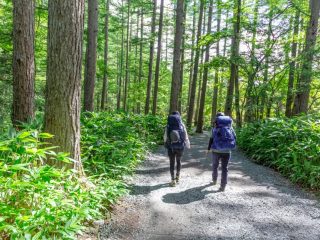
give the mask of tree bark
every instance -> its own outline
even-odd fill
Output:
[[[182,105],[183,91],[184,73],[184,69],[185,51],[185,40],[186,38],[185,36],[186,24],[187,4],[188,6],[187,2],[184,6],[183,26],[182,40],[181,53],[181,66],[180,83],[180,88],[178,104],[178,110],[181,114],[182,112]]]
[[[105,110],[105,104],[107,103],[108,99],[108,76],[107,70],[108,66],[108,40],[109,18],[109,1],[111,0],[107,0],[106,3],[106,7],[105,26],[105,37],[104,56],[104,70],[103,85],[102,90],[101,105],[101,109],[102,111]]]
[[[181,49],[183,30],[184,5],[184,0],[177,0],[176,15],[175,35],[174,42],[174,54],[173,59],[172,80],[171,87],[170,108],[170,112],[178,110],[178,106],[179,94],[181,86],[180,87],[181,61]]]
[[[198,22],[197,37],[197,42],[196,40],[197,48],[195,53],[195,57],[193,75],[191,86],[190,93],[189,107],[187,117],[187,125],[190,126],[192,125],[192,122],[194,114],[195,101],[196,85],[197,80],[199,63],[200,51],[199,47],[198,47],[201,35],[202,25],[204,9],[204,0],[200,0],[200,9]]]
[[[251,43],[250,64],[250,72],[248,78],[248,83],[246,91],[246,100],[245,113],[244,120],[247,122],[253,122],[255,113],[254,108],[254,104],[253,106],[254,100],[253,91],[254,79],[256,75],[256,61],[255,57],[256,41],[257,32],[258,18],[258,14],[259,0],[255,0],[254,12],[253,25],[253,31]]]
[[[141,86],[143,71],[143,43],[144,25],[143,8],[141,8],[140,28],[140,46],[139,63],[139,75],[138,77],[139,87]],[[141,97],[139,94],[139,100],[137,106],[137,113],[140,114],[141,112]]]
[[[193,73],[193,69],[195,46],[195,38],[196,20],[196,1],[194,0],[193,11],[193,16],[192,33],[192,38],[191,36],[192,41],[191,50],[190,67],[189,83],[188,96],[187,102],[189,105],[190,100],[191,90],[192,81]],[[188,105],[187,110],[189,107]]]
[[[154,50],[155,32],[156,13],[157,4],[157,0],[154,0],[153,7],[153,14],[152,19],[150,44],[149,63],[149,67],[148,76],[147,89],[145,107],[145,114],[149,114],[150,108],[151,91],[152,83],[153,62],[154,56]]]
[[[220,70],[218,66],[215,70],[214,84],[214,88],[212,102],[211,122],[212,127],[216,116],[217,112],[218,104],[218,94],[219,76],[219,72]],[[221,0],[217,0],[217,32],[220,32],[221,28]],[[216,50],[216,56],[219,57],[220,55],[220,40],[217,41]]]
[[[35,71],[34,48],[34,12],[35,8],[34,1],[30,0],[14,0],[13,3],[13,64],[12,62],[13,70],[13,102],[12,121],[14,126],[17,126],[23,122],[28,122],[34,118],[34,87]]]
[[[156,115],[157,109],[158,91],[159,80],[160,66],[161,57],[162,45],[162,40],[163,22],[163,18],[164,4],[164,0],[161,0],[160,8],[159,27],[158,38],[157,57],[156,61],[155,78],[154,90],[153,99],[153,105],[152,114],[155,115]]]
[[[84,174],[80,156],[80,97],[81,89],[80,85],[81,81],[82,45],[84,18],[84,0],[50,0],[48,7],[48,40],[47,71],[46,93],[45,114],[44,119],[45,127],[45,131],[54,135],[54,139],[50,139],[50,143],[54,146],[58,146],[55,152],[68,152],[75,161],[72,167],[78,171],[80,175]],[[66,165],[62,162],[54,163],[59,166]]]
[[[297,42],[297,38],[299,33],[299,29],[300,11],[296,10],[295,18],[294,23],[293,37],[292,41],[291,54],[291,60],[289,64],[289,75],[288,86],[286,104],[286,109],[285,114],[288,118],[292,116],[292,106],[294,99],[294,89],[295,72],[296,66],[297,48],[298,44]]]
[[[270,50],[271,43],[270,45],[272,30],[273,14],[273,10],[271,5],[270,7],[269,20],[268,27],[267,38],[265,56],[266,54],[265,61],[264,71],[263,78],[263,85],[261,95],[260,117],[260,119],[263,119],[265,111],[265,107],[267,100],[266,87],[268,83],[269,79],[269,62],[271,54],[271,48]]]
[[[84,92],[84,111],[94,111],[94,93],[96,73],[97,46],[98,26],[98,0],[88,0],[88,29],[87,38],[86,61],[85,69]]]
[[[196,131],[197,133],[201,133],[203,132],[204,114],[205,101],[208,76],[209,69],[208,65],[210,57],[210,45],[207,45],[206,47],[203,74],[203,78],[201,91],[200,100],[200,104],[199,108],[197,124]],[[208,23],[207,30],[207,34],[211,33],[212,20],[213,8],[213,0],[210,0],[209,3]]]
[[[130,34],[129,36],[130,28],[130,0],[127,0],[127,22],[126,41],[126,58],[125,73],[124,90],[123,109],[125,111],[127,111],[127,100],[128,94],[129,76],[129,59],[130,41]]]
[[[310,0],[310,9],[311,15],[308,26],[306,34],[305,47],[304,49],[302,65],[300,78],[294,105],[293,114],[296,115],[303,113],[308,114],[308,109],[310,93],[312,72],[312,65],[314,57],[316,41],[317,39],[318,26],[320,6],[320,0]]]
[[[234,29],[234,34],[232,40],[231,53],[231,57],[230,62],[231,60],[230,71],[230,77],[228,85],[226,100],[225,109],[225,114],[229,116],[233,116],[232,115],[233,96],[236,79],[238,76],[238,63],[237,63],[239,55],[240,32],[240,27],[241,5],[241,0],[235,0],[234,2],[235,6],[234,10],[234,14],[233,18],[235,19],[234,22],[233,31]]]
[[[122,85],[123,69],[123,65],[124,47],[124,14],[122,10],[121,12],[121,26],[122,24],[121,31],[121,52],[120,56],[119,81],[118,86],[117,103],[117,110],[119,111],[121,108]],[[125,7],[124,6],[124,0],[122,0],[121,8]]]

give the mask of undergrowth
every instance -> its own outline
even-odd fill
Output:
[[[127,186],[123,177],[133,172],[135,167],[144,157],[146,152],[160,140],[163,130],[161,118],[150,116],[140,116],[117,113],[104,113],[83,114],[82,121],[82,158],[88,180],[92,183],[90,187],[81,180],[74,171],[69,169],[60,169],[46,164],[46,159],[50,158],[56,161],[68,162],[72,161],[66,153],[56,153],[45,145],[45,139],[52,137],[51,135],[34,129],[33,125],[25,126],[26,130],[16,133],[12,131],[6,135],[1,137],[0,148],[0,239],[74,239],[76,234],[80,233],[84,224],[104,217],[109,212],[110,206],[116,202],[118,198],[127,192]]]
[[[320,190],[320,114],[307,116],[277,119],[270,119],[245,125],[239,132],[238,137],[238,144],[247,154],[257,162],[271,167],[277,170],[294,182],[315,190]]]

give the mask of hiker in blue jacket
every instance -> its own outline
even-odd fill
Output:
[[[216,116],[216,117],[209,142],[208,148],[208,152],[212,152],[212,184],[216,186],[218,175],[218,170],[220,159],[221,161],[222,170],[221,183],[219,191],[224,191],[227,184],[228,172],[228,164],[231,158],[231,150],[235,149],[236,145],[236,135],[232,127],[232,120],[229,116],[225,116],[220,111]]]
[[[183,153],[185,147],[190,148],[190,143],[185,125],[183,123],[179,112],[176,111],[171,113],[168,117],[167,125],[165,129],[164,138],[164,145],[168,150],[168,154],[170,161],[171,186],[175,186],[180,181],[181,160]],[[174,174],[175,161],[177,163],[176,174],[176,178]]]

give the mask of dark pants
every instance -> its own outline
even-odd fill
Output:
[[[230,160],[231,156],[231,154],[229,153],[217,153],[213,152],[213,158],[212,160],[213,164],[212,168],[213,168],[212,176],[212,180],[215,181],[217,181],[218,175],[218,170],[220,159],[221,161],[222,171],[221,182],[221,186],[225,187],[227,183],[228,171],[228,164]]]
[[[177,162],[177,167],[176,174],[179,178],[181,166],[181,159],[183,154],[183,150],[171,149],[169,147],[168,151],[168,155],[170,160],[170,169],[171,179],[174,180],[174,172],[175,162]]]

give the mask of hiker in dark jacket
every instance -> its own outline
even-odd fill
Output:
[[[218,170],[220,159],[221,161],[222,170],[221,183],[219,191],[224,191],[227,184],[228,172],[228,164],[231,158],[231,150],[235,149],[236,139],[236,135],[232,127],[232,119],[228,116],[226,116],[222,113],[217,113],[213,128],[212,129],[211,135],[208,146],[208,153],[212,151],[212,184],[216,186],[218,175]]]
[[[181,160],[183,153],[185,147],[190,148],[190,143],[187,132],[186,128],[181,119],[179,112],[175,111],[168,116],[168,120],[164,135],[164,142],[165,146],[168,150],[168,154],[170,161],[171,186],[175,186],[180,181]],[[175,162],[177,163],[176,176],[175,178],[174,172]]]

